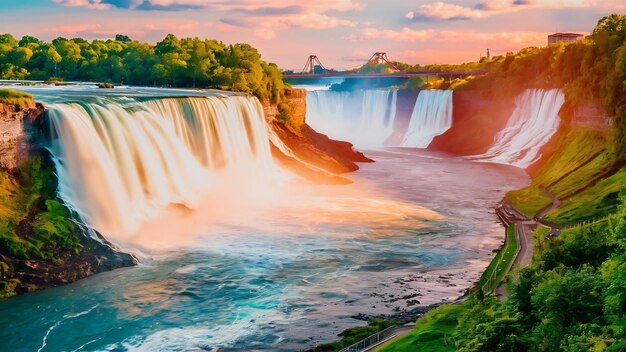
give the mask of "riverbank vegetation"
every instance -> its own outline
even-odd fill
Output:
[[[510,225],[506,231],[506,238],[505,243],[496,255],[482,275],[477,285],[477,288],[481,289],[486,293],[493,291],[503,279],[509,267],[515,258],[519,244],[517,243],[516,234],[516,229],[515,225]]]
[[[342,339],[338,341],[319,345],[311,349],[306,352],[327,352],[338,351],[362,340],[378,332],[398,324],[396,322],[387,320],[380,318],[376,318],[371,320],[370,320],[366,326],[361,326],[347,329],[338,335]]]
[[[19,260],[38,259],[61,263],[62,261],[60,253],[67,251],[78,253],[81,249],[81,243],[77,233],[77,225],[69,219],[69,210],[56,200],[56,177],[54,173],[54,167],[44,161],[44,157],[32,156],[15,172],[10,173],[5,170],[0,170],[0,298],[7,297],[15,294],[15,289],[21,283],[13,275],[12,261]]]
[[[2,34],[0,38],[0,79],[13,79],[83,81],[118,83],[148,86],[158,86],[212,88],[242,92],[253,94],[261,99],[278,103],[283,96],[285,87],[280,71],[276,65],[263,61],[258,51],[248,44],[226,45],[220,41],[195,38],[179,38],[170,34],[155,45],[140,42],[123,35],[117,35],[113,40],[95,40],[90,42],[80,38],[69,39],[60,37],[48,42],[27,35],[18,40],[10,34]]]

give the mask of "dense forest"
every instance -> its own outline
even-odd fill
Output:
[[[25,36],[18,40],[10,34],[2,34],[0,38],[0,79],[61,80],[119,83],[148,86],[160,86],[214,88],[248,93],[277,103],[283,94],[284,86],[280,71],[276,65],[262,60],[259,51],[247,44],[226,45],[219,41],[195,38],[178,38],[170,34],[155,45],[140,42],[123,35],[117,35],[114,40],[95,40],[90,42],[80,38],[67,39],[59,37],[49,43],[30,36]]]

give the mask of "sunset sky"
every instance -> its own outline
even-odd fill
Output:
[[[478,59],[489,47],[493,56],[525,47],[545,45],[547,34],[557,31],[577,32],[587,34],[601,17],[611,13],[626,13],[626,0],[452,0],[446,1],[408,0],[288,0],[278,1],[256,0],[4,0],[0,2],[0,33],[11,33],[18,37],[28,34],[47,40],[60,36],[105,39],[120,33],[142,41],[156,42],[170,32],[178,36],[194,36],[221,40],[227,43],[246,42],[258,48],[266,60],[277,63],[282,69],[302,69],[309,54],[316,54],[326,66],[341,69],[357,66],[363,63],[376,51],[386,51],[390,59],[413,63],[458,63]]]

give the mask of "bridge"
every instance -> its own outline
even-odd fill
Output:
[[[400,78],[423,77],[445,77],[451,80],[454,77],[466,77],[472,75],[482,74],[482,72],[452,71],[429,71],[401,72],[399,68],[392,62],[388,58],[386,52],[376,52],[364,65],[352,70],[340,72],[332,69],[328,69],[324,66],[316,55],[310,55],[302,71],[298,73],[290,72],[283,73],[283,79],[311,79],[334,78],[357,78],[361,79],[376,78]],[[387,66],[387,72],[383,73],[362,72],[362,69],[369,64],[372,67]]]
[[[423,77],[433,76],[444,77],[464,77],[466,76],[483,74],[483,72],[462,72],[452,71],[448,72],[444,71],[421,71],[417,72],[408,72],[386,73],[358,73],[342,72],[344,73],[337,72],[333,73],[313,74],[302,73],[292,74],[283,74],[283,78],[288,79],[300,79],[305,78],[309,79],[322,78],[400,78]]]

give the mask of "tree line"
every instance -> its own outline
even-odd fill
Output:
[[[25,36],[18,40],[10,34],[1,34],[0,39],[0,79],[11,79],[86,81],[152,86],[214,88],[248,93],[278,103],[284,93],[285,85],[280,71],[276,64],[264,62],[256,49],[247,44],[226,45],[220,41],[195,38],[178,38],[171,33],[154,45],[134,40],[124,35],[116,35],[115,39],[90,41],[80,38],[70,39],[59,37],[49,42],[30,36]]]

